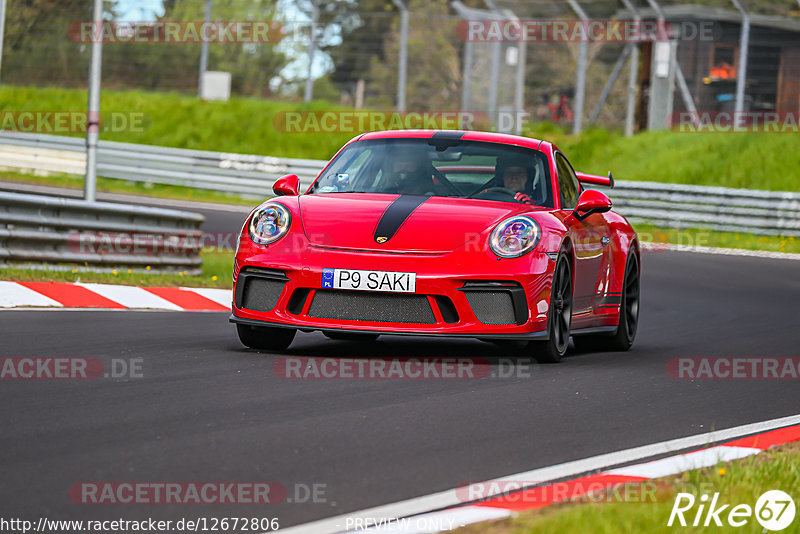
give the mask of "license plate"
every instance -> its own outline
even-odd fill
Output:
[[[322,288],[390,292],[415,293],[416,273],[393,272],[362,270],[342,269],[324,268],[322,276]]]

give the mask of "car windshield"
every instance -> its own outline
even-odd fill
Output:
[[[495,143],[444,138],[423,138],[419,139],[387,139],[358,141],[342,150],[312,187],[310,193],[381,193],[457,197],[520,202],[546,207],[553,207],[553,196],[548,163],[545,154],[537,150]]]

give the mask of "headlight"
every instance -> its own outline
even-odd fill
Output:
[[[291,215],[288,209],[279,203],[269,203],[257,209],[254,213],[250,220],[249,227],[249,235],[252,241],[258,244],[265,245],[275,242],[287,233],[291,222]]]
[[[516,216],[500,222],[492,232],[489,241],[491,250],[498,256],[505,258],[513,258],[521,256],[531,251],[538,243],[541,237],[541,229],[536,221],[526,216]]]

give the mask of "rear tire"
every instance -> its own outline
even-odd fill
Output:
[[[564,357],[569,346],[570,334],[570,326],[572,314],[573,286],[571,264],[568,255],[561,253],[558,258],[552,282],[548,325],[549,339],[545,341],[532,341],[530,347],[533,351],[534,358],[540,363],[557,363]]]
[[[634,341],[638,327],[640,288],[638,259],[632,251],[627,260],[618,320],[618,326],[616,332],[612,335],[597,335],[575,336],[574,341],[576,348],[581,351],[618,352],[623,352],[630,349]]]
[[[327,331],[322,334],[328,338],[334,340],[359,341],[374,341],[378,339],[379,335],[380,334],[361,333],[335,332],[331,332]]]
[[[246,346],[253,349],[280,350],[287,349],[292,342],[296,334],[296,329],[269,327],[256,326],[244,324],[236,324],[239,340]]]

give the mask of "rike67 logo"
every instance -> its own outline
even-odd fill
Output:
[[[753,507],[748,504],[738,504],[734,506],[720,503],[719,492],[714,493],[709,499],[709,494],[702,494],[698,500],[692,493],[677,493],[667,526],[712,526],[717,526],[721,527],[726,524],[732,527],[741,527],[749,523],[754,517],[765,531],[782,531],[792,524],[796,513],[796,508],[793,498],[788,494],[779,490],[769,490],[760,496]]]

